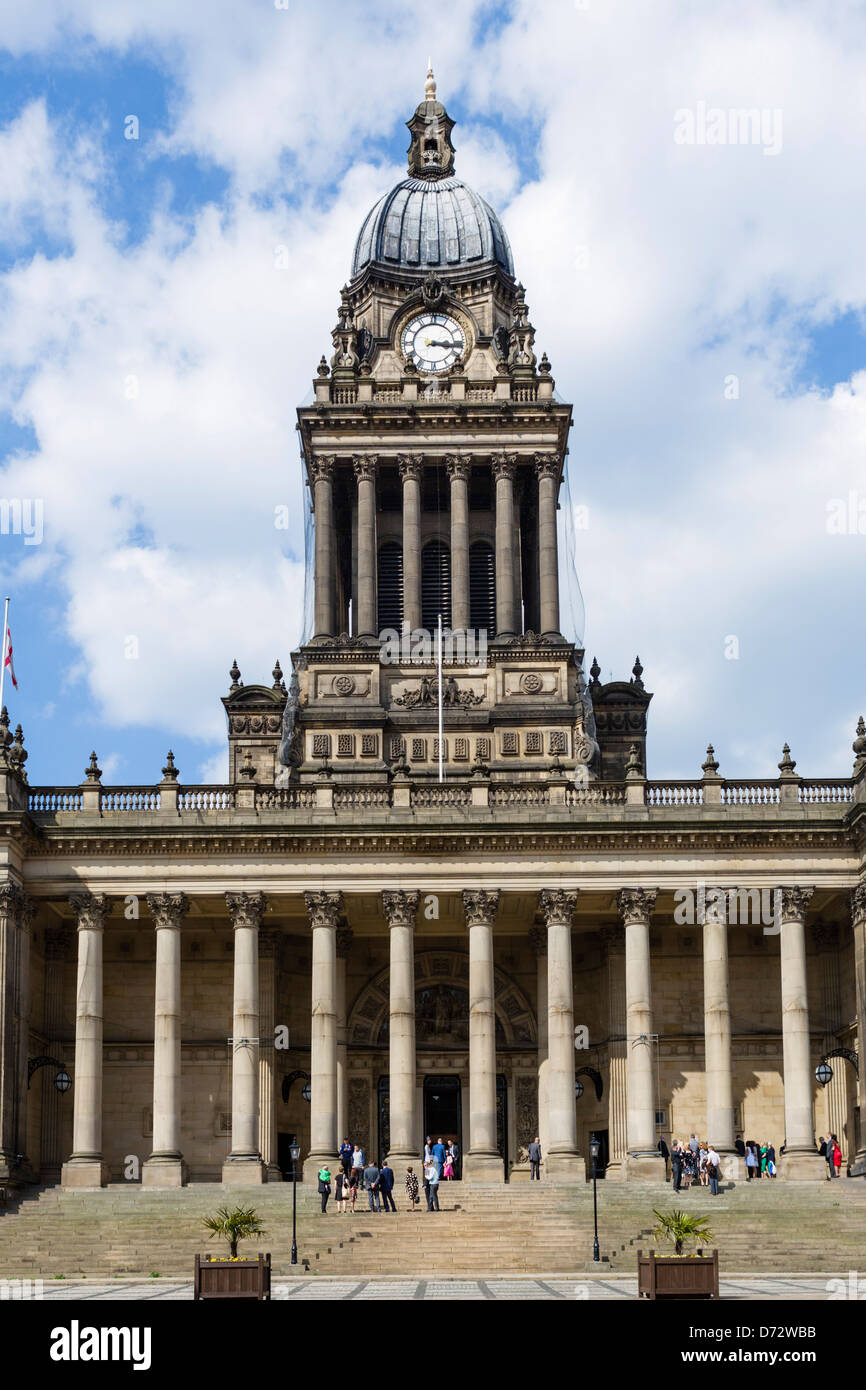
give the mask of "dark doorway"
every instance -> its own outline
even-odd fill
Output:
[[[496,1097],[497,1133],[497,1148],[503,1160],[505,1179],[508,1182],[509,1174],[508,1151],[508,1114],[507,1085],[505,1076],[500,1074],[497,1078]]]
[[[609,1131],[605,1129],[592,1131],[589,1139],[598,1139],[600,1146],[596,1174],[598,1179],[604,1178],[606,1169],[609,1163]],[[586,1161],[587,1178],[591,1180],[592,1176],[592,1160],[587,1150]]]
[[[462,1103],[460,1078],[456,1076],[427,1076],[424,1081],[424,1136],[430,1136],[434,1143],[441,1137],[445,1142],[457,1142],[459,1154],[454,1176],[460,1178],[462,1168],[463,1145],[462,1138]]]
[[[277,1132],[277,1165],[286,1181],[292,1181],[292,1163],[289,1151],[290,1145],[295,1142],[296,1137],[293,1133]]]

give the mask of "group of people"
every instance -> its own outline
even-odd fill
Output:
[[[734,1145],[737,1153],[745,1161],[747,1181],[756,1180],[760,1178],[774,1179],[777,1174],[776,1151],[774,1146],[770,1141],[760,1144],[755,1141],[743,1141],[742,1136],[738,1134]]]
[[[318,1170],[318,1189],[321,1199],[321,1212],[326,1213],[329,1199],[333,1190],[338,1213],[354,1212],[359,1192],[366,1191],[370,1212],[397,1212],[393,1195],[395,1175],[386,1158],[378,1163],[368,1159],[361,1146],[346,1138],[339,1149],[340,1166],[335,1175],[326,1165]],[[422,1167],[423,1185],[428,1211],[440,1211],[438,1191],[440,1181],[454,1179],[459,1157],[459,1150],[456,1142],[439,1139],[435,1142],[428,1136],[425,1143]],[[405,1183],[409,1211],[414,1212],[419,1202],[419,1179],[413,1166],[407,1166]]]
[[[839,1177],[842,1163],[842,1151],[835,1134],[831,1134],[826,1137],[820,1135],[818,1149],[819,1155],[825,1158],[828,1166],[830,1180]]]
[[[664,1140],[660,1140],[660,1150],[666,1160],[670,1160],[673,1190],[679,1192],[690,1189],[694,1183],[707,1187],[712,1195],[719,1195],[720,1156],[711,1143],[700,1140],[692,1133],[687,1144],[673,1138],[669,1153]]]

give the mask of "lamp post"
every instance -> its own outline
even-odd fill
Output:
[[[293,1191],[293,1236],[291,1252],[291,1265],[297,1265],[296,1217],[297,1163],[302,1149],[296,1141],[289,1144],[289,1152],[292,1163]]]
[[[593,1256],[593,1262],[599,1262],[600,1258],[598,1235],[597,1206],[597,1164],[600,1148],[600,1141],[593,1135],[589,1145],[592,1162],[593,1191],[594,1227]]]

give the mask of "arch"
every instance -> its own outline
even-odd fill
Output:
[[[496,609],[495,568],[495,556],[493,546],[487,540],[477,540],[470,545],[469,554],[470,627],[477,632],[486,631],[491,638],[495,632]]]
[[[385,967],[361,989],[348,1015],[347,1035],[350,1045],[370,1047],[385,1047],[389,1014],[389,967]],[[498,1042],[504,1047],[535,1043],[537,1038],[535,1013],[527,997],[515,981],[498,968],[494,967],[495,1010]],[[415,989],[417,1002],[419,993],[435,991],[440,986],[456,992],[466,991],[468,999],[469,953],[444,950],[428,950],[417,953],[415,959]],[[439,1046],[431,1038],[430,1046]]]
[[[387,540],[379,547],[377,559],[377,581],[378,629],[380,633],[386,629],[400,630],[403,612],[403,555],[401,542],[394,540]]]
[[[450,548],[440,539],[432,539],[423,546],[421,557],[422,616],[422,627],[431,633],[436,630],[440,612],[442,617],[443,628],[451,626],[451,593]]]

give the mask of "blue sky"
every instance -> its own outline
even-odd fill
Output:
[[[94,747],[110,782],[155,782],[171,745],[185,782],[223,777],[224,695],[235,656],[247,681],[269,681],[276,656],[286,669],[302,611],[303,504],[293,418],[329,338],[357,230],[369,206],[404,170],[405,122],[421,95],[429,47],[412,13],[385,4],[219,3],[206,7],[62,0],[38,12],[0,2],[0,9],[0,419],[1,496],[42,500],[43,543],[0,534],[0,577],[9,594],[19,692],[7,691],[11,719],[24,725],[33,784],[76,784]],[[691,5],[658,3],[645,16],[624,3],[483,5],[466,0],[432,48],[440,95],[456,120],[457,170],[502,212],[537,330],[537,350],[549,352],[559,394],[575,403],[570,462],[572,496],[590,512],[576,555],[586,607],[586,654],[623,679],[639,651],[653,699],[648,756],[650,775],[697,776],[708,740],[728,775],[771,775],[787,740],[804,775],[848,773],[856,718],[866,704],[862,601],[866,542],[866,265],[861,254],[863,114],[858,103],[866,15],[844,2],[831,22],[817,5],[771,4],[704,14]],[[677,144],[675,112],[699,107],[780,111],[782,146]],[[828,531],[828,511],[853,496],[847,534]],[[289,503],[295,525],[275,530],[274,508]],[[276,269],[276,249],[288,251],[288,271]]]

